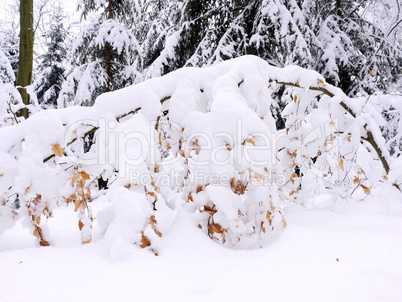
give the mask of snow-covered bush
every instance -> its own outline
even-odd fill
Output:
[[[287,225],[282,209],[288,203],[312,204],[316,195],[327,193],[338,199],[360,200],[369,195],[374,187],[399,182],[398,162],[391,159],[384,145],[379,126],[378,104],[365,98],[350,99],[339,89],[328,84],[319,73],[294,66],[277,68],[256,57],[246,56],[206,68],[185,68],[157,78],[98,97],[93,107],[76,107],[40,112],[20,124],[0,130],[0,179],[0,226],[3,231],[21,218],[33,231],[41,245],[52,244],[52,238],[48,236],[43,218],[50,218],[55,207],[71,204],[77,214],[82,244],[91,242],[94,217],[105,241],[112,249],[123,244],[136,245],[157,254],[163,247],[163,238],[181,212],[192,216],[194,227],[226,247],[238,249],[255,248],[264,245],[274,232],[282,229]],[[92,212],[92,204],[102,202],[109,205],[98,213]],[[276,125],[278,109],[284,121],[284,128],[278,129]],[[283,90],[280,100],[278,104],[278,90]]]

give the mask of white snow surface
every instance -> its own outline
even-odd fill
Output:
[[[55,212],[55,218],[49,221],[51,231],[57,240],[52,247],[38,248],[31,235],[19,225],[0,236],[0,268],[1,300],[5,302],[88,301],[296,301],[351,301],[379,301],[396,302],[402,300],[402,207],[398,195],[375,198],[358,204],[339,203],[328,207],[328,196],[321,196],[320,201],[321,206],[308,210],[296,205],[288,206],[285,210],[288,226],[281,235],[264,248],[255,250],[231,250],[214,243],[199,230],[193,227],[192,215],[184,211],[163,239],[165,248],[158,257],[146,251],[129,245],[119,247],[119,257],[110,257],[103,240],[84,246],[80,245],[78,232],[75,226],[70,223],[73,212],[62,208]]]

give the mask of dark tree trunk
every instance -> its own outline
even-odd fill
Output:
[[[336,0],[336,8],[337,14],[338,16],[342,16],[341,7],[341,0]]]
[[[111,84],[112,66],[112,56],[111,51],[112,53],[111,47],[108,42],[106,45],[106,65],[107,81],[106,92],[109,92],[111,89]],[[108,19],[113,19],[113,13],[112,0],[109,0],[108,5]]]
[[[34,32],[33,25],[33,0],[20,0],[20,27],[19,66],[17,79],[17,83],[18,89],[22,97],[24,105],[30,105],[30,100],[29,95],[26,90],[27,86],[31,85],[32,81],[33,57]],[[29,113],[27,108],[23,108],[19,113],[22,117],[23,116],[28,119]]]

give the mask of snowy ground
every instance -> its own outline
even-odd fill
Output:
[[[149,252],[132,246],[123,246],[111,252],[102,240],[84,246],[80,245],[80,237],[71,208],[56,210],[57,219],[48,220],[53,240],[54,247],[34,247],[34,239],[20,224],[0,236],[0,282],[1,302],[20,301],[180,301],[388,301],[402,301],[402,205],[400,201],[392,201],[379,197],[377,200],[351,204],[340,203],[330,206],[322,206],[307,210],[297,206],[287,206],[286,211],[288,227],[269,245],[261,249],[237,251],[226,249],[213,242],[194,226],[189,214],[181,214],[163,240],[163,247],[158,258]]]

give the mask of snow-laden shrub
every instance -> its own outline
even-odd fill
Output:
[[[379,128],[378,104],[364,98],[350,99],[339,89],[327,84],[319,73],[294,66],[276,69],[257,57],[246,56],[206,68],[187,68],[117,91],[101,95],[93,107],[75,107],[38,113],[22,123],[0,130],[0,179],[0,227],[3,231],[20,219],[33,230],[41,245],[53,244],[46,230],[44,219],[51,217],[55,207],[70,205],[77,212],[82,244],[93,241],[92,227],[98,227],[106,244],[115,252],[121,244],[136,245],[157,254],[163,247],[163,238],[182,211],[192,214],[195,228],[226,247],[240,249],[261,247],[276,232],[287,226],[282,207],[294,202],[309,206],[318,194],[332,194],[334,202],[338,199],[360,200],[370,195],[373,188],[384,182],[398,186],[398,162],[390,158]],[[109,205],[98,213],[91,210],[96,202]],[[283,121],[283,127],[277,128],[278,113]]]

